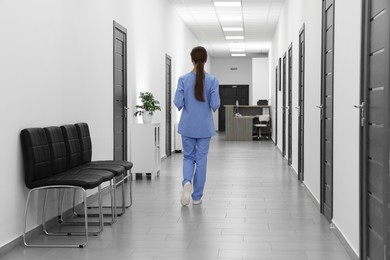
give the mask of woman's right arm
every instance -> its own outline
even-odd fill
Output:
[[[182,78],[179,78],[175,95],[174,99],[174,103],[176,107],[177,107],[179,111],[184,107],[184,84]]]

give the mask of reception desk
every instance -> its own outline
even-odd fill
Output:
[[[225,123],[226,139],[230,141],[252,141],[253,135],[253,121],[256,116],[263,114],[269,114],[269,110],[270,106],[245,106],[225,105]]]

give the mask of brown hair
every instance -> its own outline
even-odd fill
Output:
[[[199,101],[203,102],[205,101],[203,91],[204,93],[204,84],[203,86],[205,76],[204,65],[206,63],[207,59],[207,52],[205,48],[200,46],[193,48],[191,52],[191,58],[193,63],[194,63],[196,70],[195,94],[195,98]]]

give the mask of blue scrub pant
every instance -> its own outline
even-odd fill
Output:
[[[212,137],[206,138],[193,138],[182,136],[183,152],[183,180],[182,185],[186,184],[184,183],[189,182],[193,184],[192,200],[200,200],[202,197],[206,179],[207,157],[209,149],[209,144]]]

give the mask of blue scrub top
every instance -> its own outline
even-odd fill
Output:
[[[174,100],[174,104],[179,110],[183,109],[178,128],[178,131],[181,135],[193,138],[207,138],[215,135],[215,130],[212,111],[216,111],[220,107],[219,84],[217,78],[205,72],[204,89],[204,96],[205,102],[198,101],[195,97],[195,90],[196,72],[191,72],[184,75],[179,78]]]

